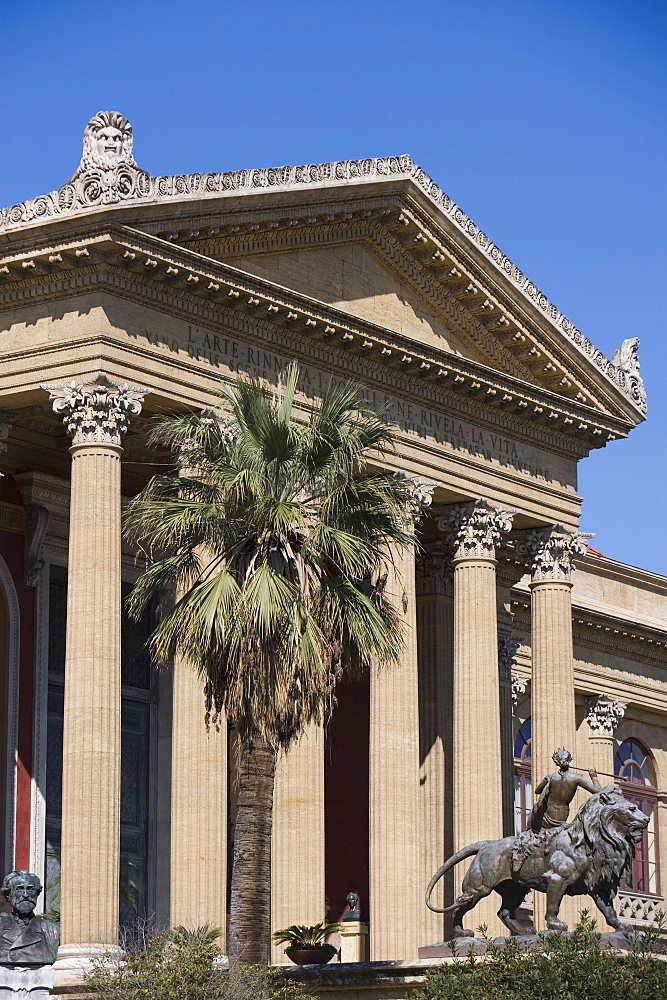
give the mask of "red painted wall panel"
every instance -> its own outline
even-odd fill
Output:
[[[16,846],[14,863],[16,868],[28,869],[30,864],[31,786],[32,775],[33,709],[35,637],[35,589],[24,585],[24,536],[15,532],[0,530],[0,552],[10,571],[17,592],[20,617],[20,633],[18,703],[18,752],[16,803]],[[23,506],[23,501],[11,476],[4,475],[0,480],[0,501]]]

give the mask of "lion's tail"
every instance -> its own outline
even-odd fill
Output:
[[[427,907],[434,912],[439,913],[443,913],[456,907],[458,903],[444,909],[438,908],[432,905],[430,901],[430,897],[434,887],[437,883],[448,871],[467,858],[476,855],[489,841],[480,841],[463,848],[447,860],[433,876],[427,888],[425,899]]]

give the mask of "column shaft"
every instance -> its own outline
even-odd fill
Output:
[[[90,381],[43,385],[73,441],[71,483],[63,750],[61,873],[61,959],[66,962],[74,956],[84,958],[97,948],[116,945],[118,936],[119,900],[121,741],[121,440],[131,417],[139,414],[146,389],[114,383],[101,373]]]
[[[573,753],[575,748],[575,709],[571,598],[571,583],[554,580],[531,584],[532,706],[532,758],[533,788],[546,775],[556,770],[551,756],[558,747],[564,747]]]
[[[450,579],[446,582],[444,559],[435,557],[440,566],[430,568],[428,575],[423,570],[418,582],[419,595],[417,617],[418,639],[420,739],[419,797],[422,835],[420,849],[420,890],[424,891],[433,874],[452,853],[452,689],[454,621]],[[446,939],[445,915],[433,913],[420,902],[419,946]],[[439,885],[434,894],[435,905],[442,906],[452,901],[452,879]],[[427,554],[425,560],[433,561],[434,557]],[[437,570],[439,579],[433,579]]]
[[[271,893],[272,932],[292,924],[313,925],[325,919],[325,880],[324,733],[320,726],[310,725],[297,744],[279,758],[275,777],[272,838]],[[272,960],[277,963],[286,961],[284,953],[285,944],[273,945]]]
[[[61,880],[62,946],[115,944],[118,932],[120,824],[121,699],[121,574],[120,446],[94,443],[72,446],[72,460],[63,750]]]
[[[207,923],[221,931],[220,946],[225,950],[227,865],[227,726],[224,718],[207,730],[205,724],[205,703],[202,680],[193,668],[179,657],[174,665],[172,743],[170,909],[170,925],[195,928]]]
[[[503,798],[502,794],[496,589],[495,560],[478,558],[455,560],[454,587],[454,842],[456,851],[477,840],[501,838],[503,834]],[[488,925],[490,934],[500,933],[501,926],[495,915],[498,908],[498,899],[491,897],[480,902],[468,919],[467,926]],[[468,863],[457,866],[455,877],[457,894]]]
[[[408,959],[417,957],[419,916],[423,905],[418,854],[420,842],[418,785],[419,777],[419,719],[414,551],[410,550],[395,553],[399,581],[393,581],[390,574],[388,589],[405,622],[405,643],[400,665],[373,671],[371,682],[370,739],[370,955],[372,960]]]

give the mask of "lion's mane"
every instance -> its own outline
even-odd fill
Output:
[[[619,805],[628,801],[616,785],[604,786],[601,792],[590,797],[582,806],[574,820],[569,825],[569,832],[574,850],[583,850],[591,860],[584,877],[588,891],[605,884],[615,893],[623,877],[629,872],[635,849],[627,829],[622,827],[616,814]],[[604,801],[603,795],[614,797],[612,802]]]

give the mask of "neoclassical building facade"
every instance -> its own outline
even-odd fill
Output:
[[[468,843],[521,830],[530,807],[532,784],[554,769],[550,756],[559,745],[572,750],[574,767],[597,767],[603,784],[615,780],[651,813],[651,823],[618,904],[627,919],[649,921],[664,904],[660,871],[667,874],[667,579],[598,554],[578,530],[577,462],[595,449],[627,436],[646,414],[635,339],[607,360],[408,156],[182,177],[149,175],[135,164],[130,123],[117,113],[101,113],[86,128],[82,162],[71,180],[56,191],[0,212],[0,582],[3,865],[36,870],[47,884],[46,905],[61,910],[61,967],[111,941],[136,912],[170,924],[225,926],[235,805],[235,733],[205,729],[202,684],[183,663],[157,671],[145,648],[152,622],[132,622],[124,604],[141,565],[122,539],[122,505],[170,459],[145,443],[154,416],[215,406],[222,384],[247,373],[273,384],[291,358],[301,364],[300,402],[304,410],[331,378],[358,380],[365,403],[383,412],[397,428],[397,447],[382,467],[413,478],[424,503],[414,552],[396,554],[401,573],[392,583],[407,639],[400,667],[342,684],[329,731],[312,730],[279,762],[274,811],[272,898],[274,927],[312,923],[342,913],[350,889],[360,895],[359,956],[406,960],[447,933],[446,921],[423,905],[424,886],[447,855]],[[495,901],[487,901],[475,917],[499,933]],[[524,915],[540,920],[540,901],[527,899]],[[451,898],[457,885],[446,883],[436,899]]]

